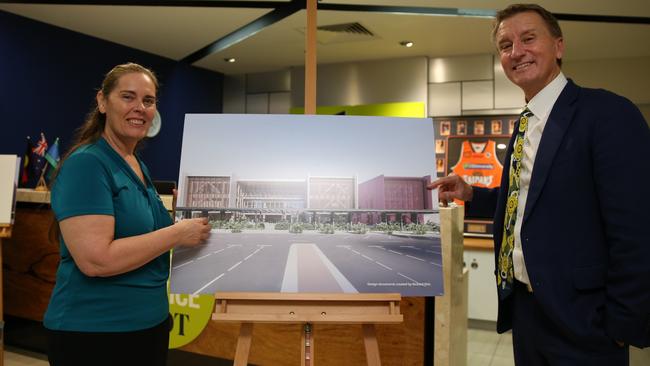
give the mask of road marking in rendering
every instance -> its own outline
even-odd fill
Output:
[[[417,249],[421,249],[411,245],[404,245],[399,247],[404,248],[408,248]]]
[[[399,255],[403,255],[404,254],[393,250],[388,250],[388,251]]]
[[[297,251],[292,244],[288,254],[283,280],[281,288],[281,292],[298,292],[298,266]]]
[[[378,261],[375,261],[375,263],[387,269],[392,271],[393,269],[385,265]]]
[[[356,253],[360,255],[364,258],[375,263],[388,270],[392,271],[393,269],[385,265],[384,264],[356,251],[349,248],[351,247],[347,246],[339,246],[341,247],[345,247],[345,249],[347,249]],[[370,245],[367,247],[374,247],[379,248],[383,250],[387,250],[381,246],[374,245]]]
[[[261,248],[259,248],[252,253],[246,257],[245,256],[244,261],[249,259],[251,257],[263,249]]]
[[[172,268],[173,269],[177,269],[186,265],[194,262],[194,260],[190,260],[190,261],[184,263]]]
[[[442,267],[442,265],[434,262],[428,262],[431,264],[435,265],[439,267]]]
[[[400,276],[405,278],[415,283],[419,283],[419,282],[409,277],[398,272],[397,274]]]
[[[425,260],[414,256],[408,255],[405,256],[407,257],[418,260],[418,261],[422,261],[424,262]]]
[[[426,250],[426,252],[437,254],[441,254],[442,253],[438,251]]]
[[[242,246],[240,245],[233,245],[229,244],[226,248],[224,248],[217,250],[213,252],[189,261],[176,266],[173,266],[172,269],[173,270],[180,268],[195,261],[196,260],[197,261],[207,257],[213,254],[217,254],[227,249],[237,246]],[[175,249],[174,252],[176,254],[182,253],[182,251],[179,251]]]
[[[230,272],[231,271],[250,258],[254,255],[262,250],[266,247],[270,247],[273,245],[257,245],[258,248],[252,253],[231,267],[225,272],[221,274],[193,293],[195,295],[200,293],[206,288],[224,276],[225,276],[226,272]],[[243,247],[239,244],[228,244],[227,247],[213,252],[201,257],[197,258],[197,260],[204,258],[213,254],[217,254],[227,249],[234,247]],[[191,263],[196,260],[192,260],[172,268],[172,269],[176,269]]]
[[[211,253],[209,253],[203,256],[199,257],[196,259],[197,261],[207,257],[213,254]]]
[[[309,292],[331,292],[358,293],[358,291],[314,243],[293,243],[290,247],[281,290],[283,292],[296,292],[300,291]]]
[[[240,261],[234,265],[227,270],[227,272],[228,272],[234,269],[242,263],[244,261]]]
[[[209,282],[205,285],[193,293],[193,295],[195,295],[199,294],[203,290],[219,279],[225,275],[225,273],[222,273],[211,281]]]

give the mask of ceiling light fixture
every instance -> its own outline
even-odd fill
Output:
[[[224,61],[228,63],[233,63],[237,60],[234,58],[224,58]]]
[[[399,45],[409,48],[411,47],[415,44],[411,41],[402,41],[398,43],[401,44]]]

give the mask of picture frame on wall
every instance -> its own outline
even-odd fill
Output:
[[[467,121],[463,121],[458,121],[456,127],[456,135],[466,135],[467,133]]]
[[[451,121],[447,120],[448,121],[441,121],[439,124],[440,137],[441,136],[449,136],[451,132]]]
[[[514,119],[509,119],[508,124],[509,125],[508,130],[508,134],[511,135],[514,131],[514,129],[517,119],[512,118]]]
[[[484,135],[485,133],[485,122],[482,120],[476,120],[478,121],[474,121],[473,132],[474,135]]]
[[[445,159],[443,158],[437,158],[436,161],[436,172],[439,173],[443,173],[444,175],[445,169]]]
[[[502,133],[502,121],[500,120],[492,120],[491,123],[491,134],[497,135],[501,135]]]
[[[444,154],[445,152],[445,140],[443,139],[436,139],[435,142],[435,153],[438,154]]]

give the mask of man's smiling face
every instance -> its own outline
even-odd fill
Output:
[[[561,69],[556,60],[561,59],[564,51],[564,45],[562,37],[554,37],[540,15],[533,11],[528,11],[517,14],[502,21],[499,25],[496,35],[496,44],[503,69],[507,77],[524,91],[527,100],[531,99],[558,75]]]

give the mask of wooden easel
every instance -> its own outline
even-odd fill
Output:
[[[404,321],[399,307],[401,294],[332,294],[310,293],[238,293],[224,292],[215,294],[215,308],[211,319],[220,322],[237,322],[241,323],[233,366],[243,366],[247,365],[252,338],[253,323],[286,323],[304,325],[301,341],[301,366],[314,366],[314,348],[312,324],[363,324],[363,336],[368,366],[381,366],[378,344],[374,324],[395,324]]]

